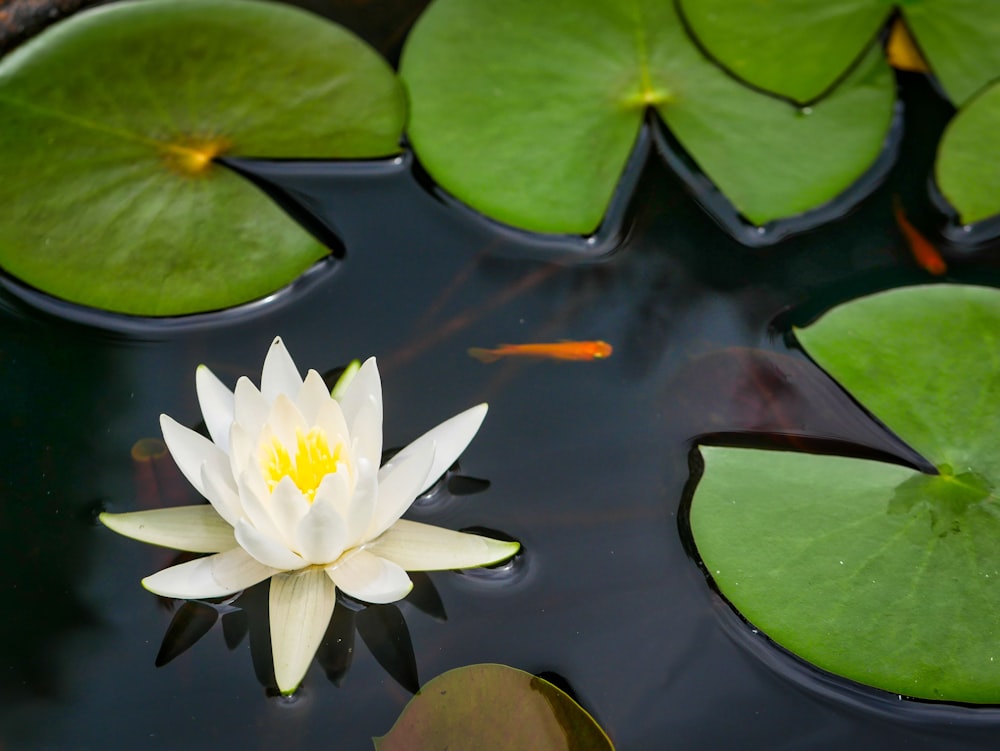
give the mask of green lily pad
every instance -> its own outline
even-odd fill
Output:
[[[615,751],[611,741],[592,717],[564,692],[552,684],[529,673],[500,664],[477,664],[451,670],[431,680],[411,700],[389,733],[373,740],[376,751],[429,751],[441,749],[487,749],[495,751]]]
[[[691,529],[702,560],[721,591],[744,616],[779,644],[828,671],[892,692],[922,698],[975,703],[1000,703],[1000,504],[996,489],[1000,474],[1000,291],[978,287],[940,285],[889,291],[840,306],[797,335],[812,357],[877,417],[937,466],[939,475],[922,474],[907,467],[850,458],[715,447],[701,448],[706,465],[690,508]]]
[[[655,0],[555,0],[544,4],[526,0],[492,3],[470,0],[435,0],[418,22],[405,45],[400,72],[410,92],[412,110],[408,131],[414,150],[429,174],[448,191],[480,212],[509,224],[539,232],[585,234],[594,231],[603,217],[648,108],[653,107],[693,159],[743,215],[756,225],[806,211],[830,200],[851,185],[878,157],[890,125],[895,92],[891,73],[881,55],[872,53],[828,99],[808,111],[744,87],[704,57],[687,35],[672,3]]]
[[[940,142],[935,169],[937,185],[948,200],[958,210],[961,223],[973,223],[1000,213],[1000,83],[990,87],[962,108],[948,126]]]
[[[815,101],[831,88],[874,42],[878,33],[895,8],[899,10],[931,68],[951,100],[959,105],[1000,74],[1000,25],[994,0],[817,0],[786,0],[776,3],[759,0],[680,0],[682,11],[696,37],[721,64],[750,84],[801,102]]]
[[[48,293],[78,303],[131,314],[173,315],[221,308],[259,298],[289,283],[328,252],[252,184],[211,160],[216,156],[331,158],[381,157],[398,152],[406,104],[398,78],[377,54],[349,32],[318,17],[286,6],[247,0],[144,0],[118,3],[83,13],[57,24],[0,61],[0,265],[12,275]]]
[[[901,0],[899,6],[905,20],[934,74],[952,102],[957,106],[961,106],[991,82],[1000,77],[1000,14],[996,3],[991,0]]]

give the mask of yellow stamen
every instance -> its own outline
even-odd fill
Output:
[[[296,430],[296,448],[293,456],[276,436],[267,444],[262,447],[260,461],[262,470],[269,489],[273,491],[274,487],[285,477],[290,477],[310,502],[314,500],[316,491],[325,476],[337,472],[339,467],[344,461],[344,445],[339,441],[331,448],[327,434],[320,427],[313,427],[304,435],[300,428]]]

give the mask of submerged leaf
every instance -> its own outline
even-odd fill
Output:
[[[880,54],[872,54],[832,97],[808,111],[742,86],[705,57],[688,36],[671,2],[640,0],[625,4],[611,0],[485,3],[468,0],[436,0],[418,22],[404,49],[401,72],[411,94],[409,137],[423,165],[442,186],[480,212],[513,225],[540,232],[585,234],[594,231],[603,217],[648,109],[653,107],[690,155],[740,212],[756,225],[803,212],[829,201],[848,187],[870,166],[880,152],[891,122],[894,94],[891,72]]]
[[[547,681],[511,667],[495,664],[477,664],[451,670],[429,681],[409,703],[389,733],[374,740],[376,751],[430,751],[440,749],[487,749],[495,751],[614,751],[611,742],[592,717],[564,692]]]
[[[56,25],[0,61],[0,205],[0,265],[12,275],[48,293],[78,303],[132,314],[173,315],[226,307],[265,296],[293,280],[328,252],[253,185],[213,161],[215,156],[346,158],[379,157],[396,153],[406,107],[400,85],[385,60],[346,30],[289,6],[244,0],[146,0],[117,3],[84,13]]]
[[[721,591],[751,622],[784,647],[827,670],[896,693],[930,699],[986,703],[1000,703],[1000,655],[992,638],[1000,621],[1000,501],[995,492],[1000,479],[1000,354],[1000,292],[988,288],[939,285],[890,291],[842,305],[797,334],[809,353],[879,419],[936,465],[939,475],[922,474],[907,467],[856,459],[743,449],[701,448],[706,467],[691,504],[690,524],[701,558]]]

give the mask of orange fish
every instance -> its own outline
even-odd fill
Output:
[[[485,363],[495,362],[503,357],[521,357],[581,361],[608,358],[613,350],[611,345],[603,341],[564,341],[556,343],[505,344],[494,349],[472,348],[467,350],[469,355]]]
[[[937,276],[943,275],[947,270],[946,263],[938,251],[907,219],[899,199],[894,197],[894,212],[897,223],[908,243],[912,254],[917,263],[924,269],[930,273]]]

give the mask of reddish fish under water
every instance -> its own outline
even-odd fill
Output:
[[[603,341],[564,341],[555,343],[503,344],[494,349],[472,348],[467,350],[469,355],[485,363],[493,362],[505,357],[521,357],[579,361],[609,358],[613,350],[611,345]]]
[[[915,260],[921,267],[930,273],[937,276],[943,275],[947,270],[947,265],[938,251],[909,221],[906,217],[900,202],[897,198],[894,202],[894,213],[898,226],[905,237]]]

